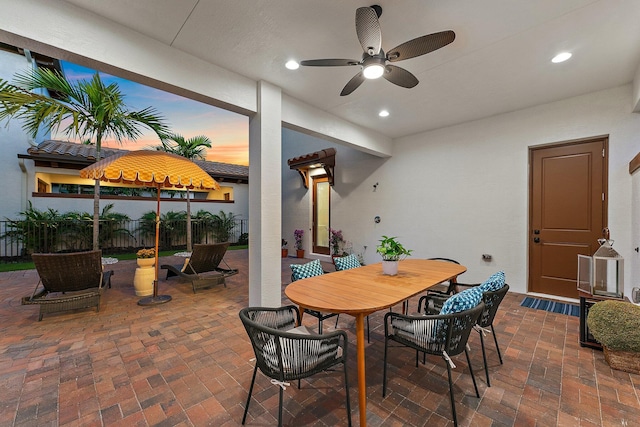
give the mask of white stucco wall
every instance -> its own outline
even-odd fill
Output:
[[[457,259],[469,268],[462,281],[481,281],[498,269],[503,269],[513,290],[526,293],[528,252],[528,147],[605,134],[609,134],[609,186],[608,223],[617,250],[627,259],[632,260],[631,227],[631,177],[628,172],[628,163],[640,148],[640,115],[632,113],[632,89],[628,85],[557,102],[420,134],[396,140],[392,157],[352,185],[353,191],[335,205],[332,218],[348,236],[353,236],[354,246],[365,245],[372,249],[382,234],[399,236],[403,244],[412,249],[416,257],[442,256]],[[631,294],[630,265],[625,272],[625,294]],[[365,253],[365,261],[372,262],[379,260],[373,249]],[[493,260],[488,263],[480,258],[483,253],[492,254]],[[381,224],[373,224],[374,215],[381,215]],[[371,191],[374,182],[379,182],[376,192]]]
[[[15,120],[5,120],[0,123],[0,171],[2,171],[2,187],[0,191],[2,202],[0,206],[0,220],[4,220],[6,217],[13,218],[26,207],[27,193],[24,189],[27,182],[27,175],[21,171],[17,153],[25,154],[33,140],[25,134],[21,127],[21,123]],[[0,77],[11,82],[16,73],[22,73],[28,71],[32,66],[24,56],[19,55],[0,50]],[[24,165],[28,172],[33,170],[33,161],[24,161]],[[30,172],[31,180],[34,172]]]

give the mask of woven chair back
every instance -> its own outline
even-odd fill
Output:
[[[483,301],[485,304],[485,308],[482,314],[478,320],[478,325],[482,327],[487,327],[492,325],[494,319],[500,304],[509,290],[509,285],[505,284],[502,288],[496,291],[488,291],[483,293]]]
[[[217,268],[222,260],[230,244],[229,242],[222,242],[224,243],[204,244],[195,244],[193,247],[193,251],[189,263],[196,273],[199,273],[211,271]],[[190,274],[194,272],[189,271],[185,271]]]
[[[58,254],[32,254],[32,258],[44,288],[49,292],[70,292],[100,287],[102,271],[101,251],[89,251],[87,252],[66,253]]]

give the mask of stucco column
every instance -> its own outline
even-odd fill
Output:
[[[249,126],[249,292],[249,305],[254,306],[281,306],[281,203],[282,195],[281,186],[281,89],[262,80],[257,84],[257,113],[250,119]]]

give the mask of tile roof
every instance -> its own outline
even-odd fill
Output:
[[[96,159],[96,151],[95,146],[57,140],[46,140],[36,146],[31,147],[27,150],[29,157],[34,159],[39,158],[50,160],[56,160],[62,162],[67,161],[75,163],[81,163],[92,164]],[[237,179],[243,181],[248,181],[249,170],[247,166],[216,162],[197,160],[194,162],[215,178],[220,178]],[[101,148],[101,158],[106,158],[126,150],[115,149],[111,148]]]

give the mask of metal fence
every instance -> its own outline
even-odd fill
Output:
[[[26,220],[0,221],[0,263],[26,261],[31,259],[30,254],[35,253],[73,252],[92,249],[93,222],[84,220],[68,220]],[[141,220],[107,221],[101,220],[99,227],[99,241],[103,254],[132,253],[142,248],[155,246],[155,221]],[[236,220],[223,226],[217,225],[208,221],[202,221],[193,219],[191,223],[192,243],[210,243],[228,241],[232,244],[245,245],[248,241],[248,220]],[[178,250],[186,248],[186,220],[161,221],[160,225],[159,250]]]

